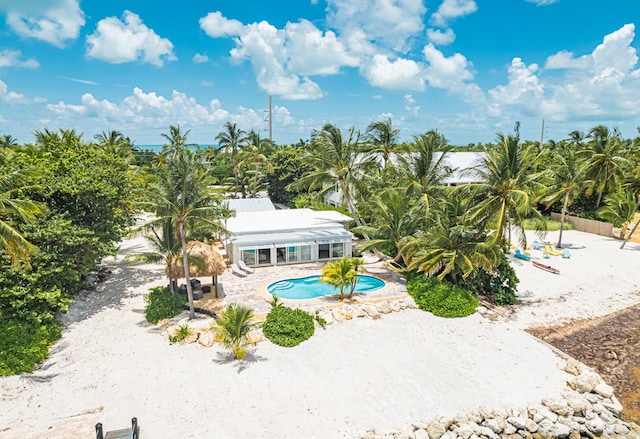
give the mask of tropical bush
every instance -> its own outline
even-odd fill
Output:
[[[301,309],[293,309],[283,306],[273,307],[268,315],[263,327],[263,332],[265,336],[275,344],[285,347],[293,347],[310,338],[314,333],[314,320],[313,316]]]
[[[169,337],[170,344],[171,343],[178,343],[183,341],[187,338],[191,336],[193,334],[193,330],[186,324],[184,324],[179,326],[174,334]]]
[[[0,376],[9,375],[33,371],[34,366],[44,360],[48,355],[48,349],[61,335],[60,325],[55,319],[43,324],[33,319],[25,320],[14,319],[0,319],[0,353]]]
[[[169,287],[163,287],[161,286],[152,288],[148,294],[144,295],[144,299],[147,304],[145,308],[145,318],[151,323],[156,323],[161,320],[174,317],[182,312],[185,302],[184,296],[177,294],[172,294],[169,289]]]
[[[548,217],[545,217],[546,231],[550,232],[555,231],[559,231],[561,225],[560,221],[553,220]],[[523,228],[526,230],[539,230],[536,226],[537,222],[532,219],[525,219],[523,222]],[[574,229],[573,225],[566,221],[564,224],[563,230],[572,230]]]
[[[232,351],[236,359],[242,360],[246,357],[247,351],[245,347],[249,341],[249,334],[251,330],[255,325],[253,318],[253,309],[234,303],[225,308],[220,317],[216,322],[216,325],[212,327],[215,341],[222,343],[225,348]]]
[[[513,268],[507,259],[505,253],[499,253],[497,264],[494,265],[494,270],[490,272],[480,269],[461,281],[460,286],[472,292],[477,295],[483,295],[487,296],[497,305],[502,306],[515,304],[516,300],[516,291],[519,280]]]
[[[475,313],[476,308],[479,304],[478,300],[470,291],[453,284],[447,281],[441,281],[434,277],[428,277],[418,274],[410,274],[408,278],[407,288],[409,293],[413,298],[420,309],[430,312],[439,317],[463,317]]]

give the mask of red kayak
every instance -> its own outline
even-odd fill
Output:
[[[533,261],[533,265],[537,268],[556,274],[560,274],[560,271],[557,269],[548,265],[543,264],[539,262]]]

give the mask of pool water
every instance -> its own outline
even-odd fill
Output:
[[[320,275],[315,275],[302,278],[286,279],[270,284],[267,288],[269,294],[275,294],[279,297],[285,299],[310,299],[332,295],[339,294],[339,290],[328,284],[319,281]],[[374,291],[385,287],[385,282],[372,276],[364,275],[358,275],[359,280],[357,284],[354,293],[365,293]]]

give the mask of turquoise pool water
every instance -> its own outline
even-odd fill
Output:
[[[267,288],[269,294],[276,294],[278,297],[286,299],[311,299],[330,295],[339,294],[338,290],[327,284],[319,281],[320,275],[315,275],[302,278],[287,279],[272,283]],[[358,275],[359,280],[354,293],[365,293],[374,291],[385,287],[385,282],[372,276],[364,275]]]

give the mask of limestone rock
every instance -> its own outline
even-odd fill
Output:
[[[379,317],[380,315],[375,305],[369,304],[364,304],[362,308],[366,313],[368,316],[373,318],[375,317]]]
[[[613,388],[605,383],[603,382],[599,384],[594,388],[594,392],[604,397],[605,398],[611,398],[613,395]]]
[[[597,436],[601,436],[604,432],[604,430],[605,426],[603,422],[600,418],[597,417],[588,421],[587,421],[585,425],[588,431],[589,431]]]
[[[595,373],[591,371],[586,372],[582,373],[578,376],[570,383],[572,388],[581,393],[591,393],[602,381],[601,377]]]
[[[417,439],[430,439],[430,438],[426,430],[422,429],[418,429],[414,431],[414,438]]]
[[[430,439],[440,439],[447,431],[447,426],[438,420],[432,420],[427,426],[426,431]]]
[[[205,331],[200,333],[200,335],[197,340],[198,344],[204,347],[210,347],[213,345],[214,341],[214,337],[212,333],[208,331]]]
[[[515,427],[515,428],[520,429],[526,429],[526,419],[521,417],[513,416],[511,416],[507,418],[507,422]]]
[[[185,343],[190,344],[194,343],[197,341],[199,337],[199,333],[195,332],[197,331],[192,330],[190,334],[184,339]]]
[[[329,325],[333,323],[334,321],[333,314],[329,311],[324,309],[319,311],[318,316],[325,320],[326,324]]]
[[[398,301],[393,301],[389,302],[391,310],[394,312],[399,312],[401,309],[401,307]]]
[[[541,401],[547,407],[553,412],[561,416],[568,416],[573,414],[573,409],[562,399],[546,398]]]
[[[565,398],[569,407],[571,407],[575,413],[585,413],[588,408],[592,407],[588,400],[583,397],[576,395],[570,395]]]
[[[484,423],[485,427],[490,429],[493,433],[498,434],[502,433],[504,427],[500,425],[496,419],[487,419]]]
[[[392,312],[392,310],[388,302],[385,301],[385,302],[378,303],[376,306],[378,312],[382,314],[388,314]]]
[[[358,307],[354,307],[354,309],[352,313],[353,317],[360,318],[364,317],[368,314],[363,310],[363,308],[359,306]]]
[[[571,374],[576,376],[580,375],[580,365],[581,363],[576,360],[571,358],[567,362],[564,368],[564,371]]]
[[[529,432],[534,433],[538,430],[538,425],[532,419],[526,418],[525,421],[525,427]]]

